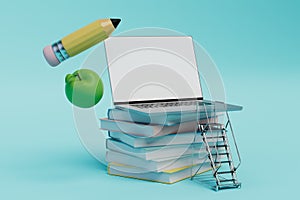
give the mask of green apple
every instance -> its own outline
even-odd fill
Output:
[[[73,104],[79,107],[83,108],[87,108],[91,107],[95,105],[99,102],[103,95],[103,90],[104,90],[102,81],[101,80],[97,73],[91,70],[87,69],[81,69],[76,71],[72,74],[68,74],[65,78],[65,93],[69,101]]]

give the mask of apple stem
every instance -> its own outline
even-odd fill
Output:
[[[79,74],[76,74],[76,75],[79,79],[81,82],[81,78]]]

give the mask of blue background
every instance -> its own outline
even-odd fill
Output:
[[[0,118],[0,199],[101,199],[105,198],[116,199],[159,199],[164,198],[181,199],[185,198],[218,199],[239,199],[268,198],[276,199],[296,197],[299,177],[299,154],[296,149],[299,138],[298,116],[299,112],[300,56],[299,1],[176,1],[80,1],[32,1],[7,1],[1,3],[0,12],[1,91]],[[243,159],[243,164],[238,174],[243,186],[241,190],[233,190],[216,193],[189,180],[172,185],[166,185],[111,176],[107,175],[105,167],[89,155],[81,144],[76,132],[73,116],[72,107],[66,99],[64,93],[64,76],[76,70],[91,50],[87,51],[56,68],[49,67],[42,56],[42,47],[96,19],[109,17],[122,17],[122,22],[115,33],[134,28],[149,27],[161,27],[173,29],[193,36],[210,54],[218,66],[226,88],[227,101],[243,105],[245,111],[231,115]]]

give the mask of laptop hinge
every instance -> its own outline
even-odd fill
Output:
[[[189,98],[173,99],[168,99],[154,100],[150,100],[136,101],[120,102],[114,102],[114,105],[118,105],[131,104],[139,104],[152,103],[165,102],[169,102],[184,101],[188,101],[203,100],[203,97],[199,97],[195,98]]]

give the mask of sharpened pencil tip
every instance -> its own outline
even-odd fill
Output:
[[[118,24],[120,23],[121,19],[111,19],[113,18],[110,19],[115,29],[116,27],[117,29]]]

